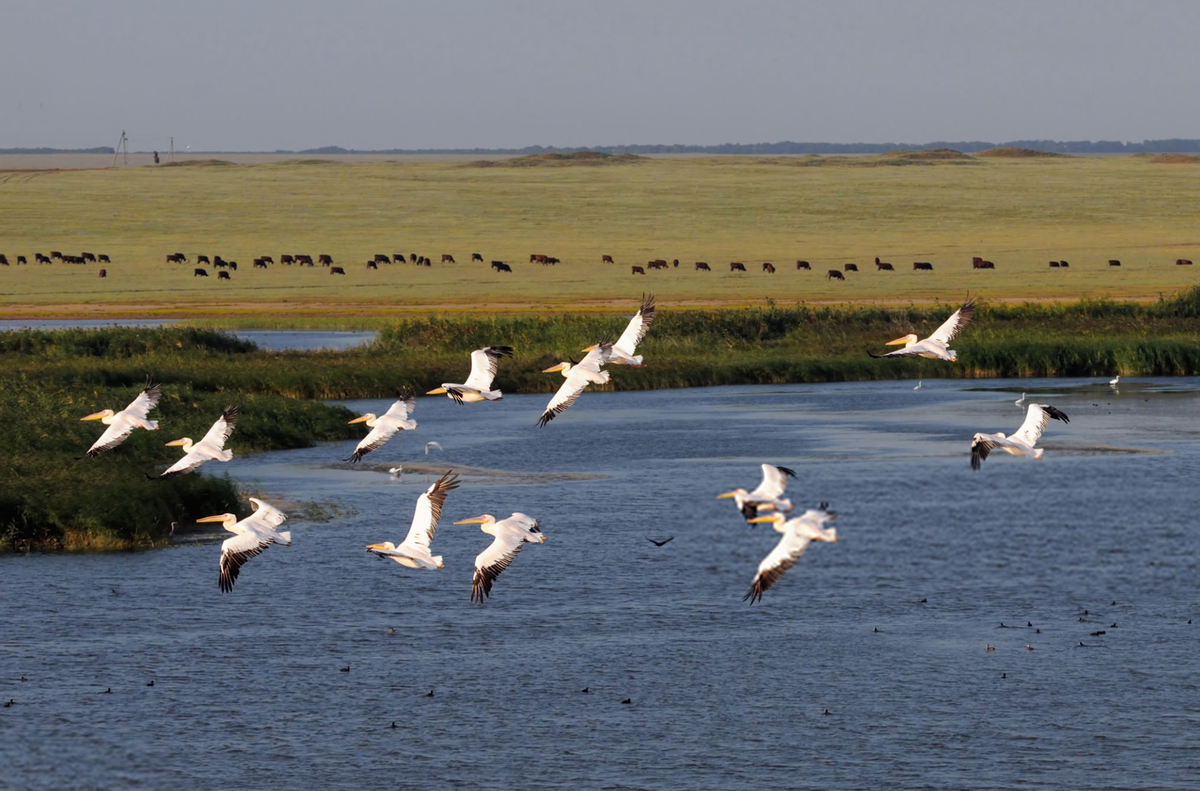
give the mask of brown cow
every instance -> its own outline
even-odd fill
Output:
[[[612,256],[606,254],[602,256],[602,263],[615,263]]]
[[[933,269],[931,262],[914,262],[913,267],[914,271],[932,271]]]
[[[366,262],[366,269],[378,270],[378,262],[373,260]]]
[[[97,257],[97,261],[100,263],[111,263],[110,257],[106,254],[99,254]]]
[[[333,261],[332,256],[328,254],[319,254],[318,258],[318,262],[323,265],[332,265]],[[378,254],[375,260],[380,260]],[[384,258],[385,262],[387,260],[386,255]]]
[[[1061,269],[1062,268],[1069,268],[1069,263],[1064,260],[1060,262]]]
[[[856,263],[848,263],[843,266],[844,271],[849,272],[857,272],[858,270]]]
[[[50,255],[50,259],[56,259],[62,260],[63,254],[59,251],[52,251]],[[170,257],[168,257],[168,262],[172,262],[173,259]]]
[[[1177,259],[1176,265],[1181,265],[1188,266],[1193,265],[1192,260],[1188,259]],[[17,263],[21,263],[20,257]]]
[[[261,259],[264,262],[270,264],[274,264],[274,262],[273,257],[269,256],[262,256]]]
[[[643,267],[635,265],[631,267],[631,274],[641,274],[645,275],[647,273]]]
[[[745,272],[746,270],[744,264],[740,262],[730,262],[730,272],[739,271]]]
[[[548,256],[541,254],[531,254],[530,259],[531,263],[537,263],[548,264],[547,260]]]
[[[479,261],[477,262],[482,262],[483,258],[481,254],[477,252],[473,253],[471,258],[472,262]]]
[[[218,273],[218,280],[231,280],[231,274],[227,271],[222,271]]]
[[[80,256],[84,261],[96,262],[96,259],[93,253],[87,252],[82,252]]]
[[[336,274],[337,275],[345,275],[345,272],[343,268],[339,266],[334,266],[330,268],[330,274],[332,275]]]
[[[107,270],[103,268],[99,270],[99,277],[102,278],[106,278],[107,276]]]
[[[678,269],[679,265],[679,259],[673,259],[673,267]]]
[[[845,280],[844,276],[841,271],[834,269],[828,270],[827,279]]]
[[[796,270],[812,270],[809,262],[805,260],[797,260],[796,265]]]
[[[258,268],[267,269],[268,267],[266,262],[261,258],[256,258],[253,262],[252,268]]]
[[[390,257],[384,254],[374,254],[374,262],[379,263],[390,263]],[[325,256],[321,256],[321,262],[325,264]],[[330,265],[332,262],[332,258],[329,261]]]
[[[201,268],[195,268],[193,277],[200,276],[208,277],[208,272]]]
[[[887,262],[883,262],[877,257],[875,257],[875,264],[877,267],[877,271],[894,271],[892,264]]]
[[[1059,268],[1060,266],[1060,262],[1058,261],[1050,261],[1049,263],[1049,267],[1052,268]]]
[[[292,265],[294,262],[294,257],[290,254],[281,254],[280,261],[281,264]]]
[[[695,264],[695,271],[711,271],[709,265],[705,262],[696,261]]]
[[[456,263],[456,262],[452,254],[441,254],[441,262],[445,262]]]
[[[768,273],[775,274],[776,270],[772,263],[765,262],[762,267],[763,271]]]
[[[665,260],[653,260],[648,262],[647,267],[649,269],[666,269],[668,265]]]

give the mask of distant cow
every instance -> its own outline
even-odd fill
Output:
[[[1069,267],[1069,263],[1067,260],[1063,259],[1060,262],[1061,267]],[[1119,260],[1116,264],[1118,267],[1120,264]]]
[[[9,266],[9,262],[4,254],[0,254],[0,265]]]
[[[211,264],[209,257],[206,255],[198,255],[196,264]]]
[[[322,265],[332,265],[333,261],[332,256],[328,254],[320,254],[318,257],[318,262]],[[388,262],[387,255],[382,257],[383,262]],[[375,260],[380,261],[380,256],[376,255]]]
[[[1184,265],[1188,266],[1193,265],[1192,260],[1188,259],[1177,259],[1176,265]],[[24,257],[18,257],[18,263],[22,263],[24,261],[20,260]]]
[[[557,257],[547,256],[545,259],[544,264],[555,265],[561,261]]]
[[[185,255],[180,252],[175,252],[175,258],[176,262],[182,263],[186,263],[187,259]]]
[[[59,251],[52,251],[50,255],[50,259],[57,259],[62,260],[63,254]],[[168,262],[172,262],[173,259],[170,257],[168,257]]]
[[[914,271],[932,271],[933,269],[931,262],[914,262],[913,267]]]
[[[740,262],[730,262],[730,272],[739,271],[745,272],[746,270],[744,264]]]
[[[875,257],[875,264],[877,268],[877,271],[894,271],[894,268],[891,263],[886,262],[882,262],[878,257]]]
[[[35,253],[35,259],[37,263],[42,264],[50,264],[51,262],[50,258],[40,253]]]
[[[253,260],[252,268],[258,268],[267,269],[267,263],[261,258],[257,258]]]
[[[366,268],[369,269],[378,270],[378,262],[373,260],[366,262]]]
[[[491,267],[498,272],[507,272],[511,273],[512,271],[511,267],[505,263],[501,261],[491,261]]]
[[[472,255],[471,262],[479,261],[477,262],[483,262],[483,258],[481,254],[477,252],[471,254]]]
[[[432,267],[432,261],[427,257],[422,256],[418,261],[418,265],[428,267]]]
[[[443,262],[456,263],[456,262],[452,254],[442,254],[440,259],[442,263]]]
[[[406,255],[401,253],[394,253],[392,257],[393,263],[406,263],[407,259]]]
[[[99,254],[97,257],[97,261],[100,263],[111,263],[109,256],[105,254]]]
[[[812,270],[809,262],[805,260],[797,260],[796,265],[796,270]]]
[[[208,277],[208,273],[205,269],[199,268],[195,268],[193,277],[199,276]]]
[[[107,270],[103,268],[99,270],[99,277],[102,278],[106,278],[107,276]]]
[[[343,268],[338,266],[330,267],[330,274],[332,275],[336,274],[337,275],[345,275],[345,272]]]
[[[762,271],[772,274],[776,272],[776,268],[774,267],[772,263],[767,262],[762,264]]]
[[[281,254],[280,259],[280,264],[292,265],[294,262],[294,257],[290,254]]]
[[[390,260],[389,256],[382,254],[374,254],[374,263],[389,263]],[[332,258],[324,255],[320,256],[320,262],[323,264],[327,263],[332,264]],[[328,263],[326,260],[328,257]]]
[[[218,273],[217,278],[219,280],[231,280],[231,274],[227,271],[222,271]]]
[[[80,256],[84,261],[96,262],[95,255],[89,252],[82,252]]]
[[[603,254],[602,257],[602,263],[615,263],[613,258],[611,255]]]
[[[981,259],[977,261],[973,261],[973,269],[995,269],[994,263],[988,260],[983,260]]]
[[[840,270],[833,269],[828,270],[827,279],[845,280],[844,276]]]
[[[262,256],[261,259],[264,263],[270,264],[274,264],[273,257],[269,256]]]
[[[541,254],[531,254],[530,259],[530,263],[537,263],[548,264],[548,256]]]
[[[1064,260],[1060,262],[1061,269],[1062,268],[1069,268],[1069,263]]]
[[[856,263],[848,263],[843,266],[844,271],[849,272],[857,272],[858,270]]]
[[[166,260],[167,263],[181,263],[186,262],[186,258],[181,253],[176,253],[167,255]],[[63,257],[61,252],[57,253],[51,253],[52,258],[56,257],[61,260]]]
[[[418,254],[414,252],[410,253],[409,261],[412,263],[418,263]]]
[[[19,265],[27,265],[27,259],[25,255],[18,255],[15,262]],[[1191,263],[1189,260],[1187,263]]]
[[[294,256],[295,260],[298,264],[306,265],[311,267],[315,265],[313,259],[310,255],[304,254]],[[329,263],[333,263],[331,259]],[[324,264],[327,266],[330,264]]]
[[[665,269],[669,267],[666,261],[661,259],[659,260],[654,260],[647,262],[647,269]]]
[[[643,267],[635,265],[631,267],[631,274],[641,274],[645,275],[646,271]]]
[[[1060,262],[1058,261],[1050,261],[1049,263],[1049,267],[1052,268],[1059,268],[1060,266]]]
[[[1113,259],[1108,261],[1108,265],[1111,266],[1117,266],[1117,267],[1121,266],[1121,264],[1120,260]]]
[[[213,266],[217,267],[221,267],[225,265],[225,261],[218,255],[213,256]]]
[[[679,259],[673,259],[672,263],[674,268],[678,268],[679,266]]]
[[[227,262],[227,267],[233,271],[237,271],[238,267],[238,263],[235,261]]]
[[[695,271],[711,271],[709,266],[706,262],[697,261],[695,264]]]

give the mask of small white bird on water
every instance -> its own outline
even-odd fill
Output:
[[[357,446],[349,460],[353,463],[358,462],[365,455],[385,444],[397,432],[403,430],[415,430],[418,426],[417,422],[408,418],[415,406],[415,398],[409,396],[395,401],[383,415],[377,417],[374,413],[368,413],[347,422],[351,424],[364,422],[372,429]]]
[[[442,556],[431,555],[430,542],[436,530],[447,495],[459,485],[459,477],[450,470],[418,497],[411,526],[404,541],[398,546],[389,541],[368,545],[365,549],[382,558],[389,558],[406,567],[417,569],[437,569],[443,567]]]
[[[641,366],[643,362],[643,357],[634,353],[654,320],[656,308],[654,295],[643,296],[643,302],[638,311],[631,319],[623,333],[611,347],[611,351],[604,361],[605,364]],[[593,350],[600,344],[595,344],[580,350],[587,353]]]
[[[1026,393],[1022,391],[1021,397],[1013,403],[1019,407],[1022,406],[1026,399]]]
[[[993,450],[1000,449],[1012,455],[1040,460],[1043,455],[1043,449],[1035,447],[1051,418],[1069,424],[1069,417],[1055,407],[1041,404],[1030,404],[1027,411],[1027,417],[1015,434],[1006,437],[1003,433],[987,434],[975,433],[972,443],[971,468],[978,471],[982,463]]]
[[[754,518],[752,522],[772,523],[775,530],[783,534],[783,538],[759,565],[758,570],[749,590],[743,598],[753,604],[761,599],[764,592],[798,561],[812,541],[837,542],[836,528],[824,528],[837,515],[828,511],[826,503],[822,503],[818,509],[810,509],[800,516],[789,520],[783,513],[778,512]]]
[[[148,381],[146,387],[133,402],[120,412],[107,409],[82,417],[81,421],[99,420],[108,427],[86,453],[87,457],[94,457],[119,445],[137,428],[149,430],[158,430],[158,422],[148,420],[148,412],[156,407],[161,397],[160,386]]]
[[[247,561],[259,555],[271,544],[291,545],[291,532],[275,530],[288,518],[283,512],[261,500],[251,497],[250,501],[255,513],[239,522],[235,514],[229,513],[196,519],[198,523],[221,522],[224,529],[236,535],[222,542],[219,568],[219,587],[222,592],[230,592],[239,575],[240,569]]]
[[[880,356],[868,351],[869,357],[878,358],[919,357],[957,362],[957,354],[955,350],[949,349],[948,345],[967,324],[972,320],[975,307],[975,299],[969,299],[926,339],[918,340],[917,334],[911,333],[889,342],[884,345],[896,345],[903,344],[904,348]]]
[[[402,475],[403,471],[402,465],[395,467],[389,468],[388,473],[394,478],[398,478]]]
[[[460,404],[487,401],[497,401],[502,399],[502,391],[491,389],[497,370],[497,364],[500,357],[513,357],[513,348],[508,346],[489,346],[471,352],[472,365],[470,374],[464,384],[444,383],[439,387],[427,392],[428,395],[444,394]]]
[[[763,479],[755,490],[748,492],[741,488],[719,495],[717,499],[734,499],[736,506],[748,523],[752,523],[759,512],[767,510],[788,511],[792,509],[791,501],[783,497],[787,484],[787,477],[796,477],[795,471],[789,468],[763,463],[761,467],[763,475]]]
[[[922,380],[919,380],[917,385],[913,388],[914,391],[918,391],[922,389]]]
[[[454,525],[480,524],[482,532],[494,536],[494,540],[475,560],[475,570],[472,583],[471,602],[482,606],[486,597],[490,597],[492,584],[496,578],[514,559],[525,543],[544,543],[546,537],[541,533],[539,521],[525,514],[516,512],[508,518],[498,522],[493,515],[487,514],[454,522]]]
[[[230,405],[225,408],[222,415],[211,427],[201,440],[194,444],[190,438],[186,437],[166,443],[167,446],[180,446],[185,454],[181,459],[162,473],[160,478],[167,478],[187,473],[197,469],[205,462],[210,460],[225,462],[232,460],[233,456],[232,451],[223,448],[234,430],[239,414],[237,405]]]
[[[1120,380],[1120,376],[1119,374],[1109,381],[1109,386],[1116,388]]]

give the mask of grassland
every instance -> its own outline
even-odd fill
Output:
[[[92,266],[0,267],[0,317],[210,317],[243,326],[342,321],[361,324],[407,315],[621,310],[645,290],[654,290],[665,307],[716,307],[855,302],[893,305],[957,299],[969,290],[994,302],[1112,297],[1151,300],[1200,282],[1200,269],[1172,266],[1174,259],[1199,257],[1200,180],[1195,162],[1164,163],[1149,157],[922,156],[634,159],[604,166],[523,166],[453,162],[352,163],[320,161],[123,169],[0,172],[0,252],[13,256],[53,250],[105,252],[114,259],[102,281]],[[241,263],[231,282],[192,277],[192,267],[164,264],[167,252],[218,254]],[[330,253],[348,272],[343,278],[322,270],[277,265],[266,271],[249,269],[253,257],[287,252]],[[432,269],[393,264],[368,272],[363,263],[374,253],[417,252],[434,258]],[[681,268],[632,277],[628,265],[659,257],[682,260]],[[825,280],[824,271],[854,261],[864,270],[842,282]],[[512,276],[469,261],[474,252],[513,264]],[[527,263],[531,251],[558,256],[564,263],[550,268]],[[973,254],[996,261],[996,271],[972,271]],[[897,265],[895,273],[874,272],[874,255]],[[934,262],[934,273],[912,272],[913,260]],[[771,277],[758,271],[761,261],[773,261],[780,271]],[[747,274],[730,274],[728,261],[746,261]],[[1070,270],[1048,269],[1047,260],[1069,259]],[[692,271],[695,260],[709,261],[711,274]],[[813,263],[811,273],[794,270],[800,257]],[[454,254],[458,264],[436,264],[442,253]],[[617,266],[601,264],[600,254],[613,254]],[[1123,260],[1121,268],[1106,267],[1109,257]]]

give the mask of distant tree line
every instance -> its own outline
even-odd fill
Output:
[[[114,147],[109,146],[107,147],[99,147],[76,149],[68,149],[44,147],[28,148],[0,148],[0,155],[35,154],[60,154],[64,153],[73,154],[115,154]]]

